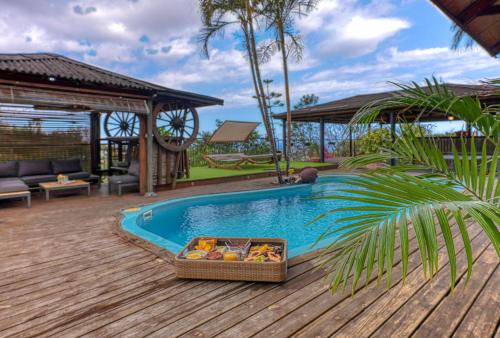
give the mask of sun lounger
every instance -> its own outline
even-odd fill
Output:
[[[244,153],[236,153],[234,154],[221,154],[203,155],[203,157],[207,162],[209,168],[224,168],[241,169],[241,164],[244,164],[247,160]]]
[[[248,163],[257,164],[264,164],[273,163],[273,154],[260,154],[256,155],[244,155],[244,157]],[[281,153],[278,153],[278,160],[281,160]]]

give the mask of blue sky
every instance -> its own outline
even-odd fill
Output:
[[[86,1],[40,0],[0,0],[2,8],[0,15],[0,52],[55,52],[122,73],[177,89],[181,89],[219,97],[225,100],[224,107],[200,108],[201,130],[214,130],[216,119],[260,121],[260,116],[254,100],[249,69],[233,31],[229,31],[212,43],[209,60],[202,56],[197,41],[200,23],[196,0],[90,0]],[[446,82],[473,83],[500,74],[500,62],[490,57],[478,47],[472,50],[453,51],[449,49],[451,38],[450,21],[427,1],[417,0],[386,1],[322,0],[316,11],[296,22],[306,45],[303,60],[291,66],[291,80],[292,102],[296,102],[302,94],[314,93],[324,102],[357,94],[391,89],[387,81],[421,81],[426,77],[435,76]],[[280,58],[275,58],[263,66],[264,77],[274,80],[274,91],[281,91],[282,85]],[[439,129],[458,128],[457,124],[444,123]]]

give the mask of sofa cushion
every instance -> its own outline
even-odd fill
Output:
[[[9,161],[5,162],[0,162],[0,178],[7,177],[17,177],[17,161]]]
[[[52,169],[54,174],[60,174],[82,172],[81,163],[79,159],[70,159],[68,160],[56,160],[52,161]]]
[[[109,182],[112,184],[126,184],[137,183],[139,182],[139,178],[137,176],[126,174],[128,175],[117,175],[109,177]]]
[[[133,161],[132,160],[128,169],[128,174],[134,176],[139,176],[140,169],[139,168],[139,162],[134,160]]]
[[[18,176],[21,177],[28,176],[41,175],[52,174],[51,164],[49,160],[22,160],[24,161],[19,161],[18,166]]]
[[[36,186],[40,183],[45,182],[50,182],[57,181],[57,177],[58,176],[50,174],[52,175],[37,175],[25,176],[21,177],[22,181],[28,185],[29,186]]]
[[[15,178],[0,178],[0,193],[2,193],[24,191],[28,190],[29,188],[23,181],[18,178],[13,177]]]
[[[67,175],[70,180],[81,179],[86,179],[90,178],[90,174],[86,172],[80,171],[78,172],[74,172],[65,174]]]

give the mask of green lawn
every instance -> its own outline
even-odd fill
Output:
[[[234,176],[253,174],[265,172],[269,172],[274,170],[274,164],[248,164],[246,165],[242,165],[242,169],[223,169],[203,167],[194,167],[190,168],[190,179],[182,179],[178,181],[189,181]],[[291,162],[291,168],[300,169],[308,166],[313,167],[327,166],[330,163],[302,162]],[[281,168],[285,168],[285,162],[281,162]]]

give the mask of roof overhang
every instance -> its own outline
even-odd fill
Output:
[[[491,56],[496,57],[500,52],[500,0],[430,0],[435,5],[458,26],[487,51]]]

